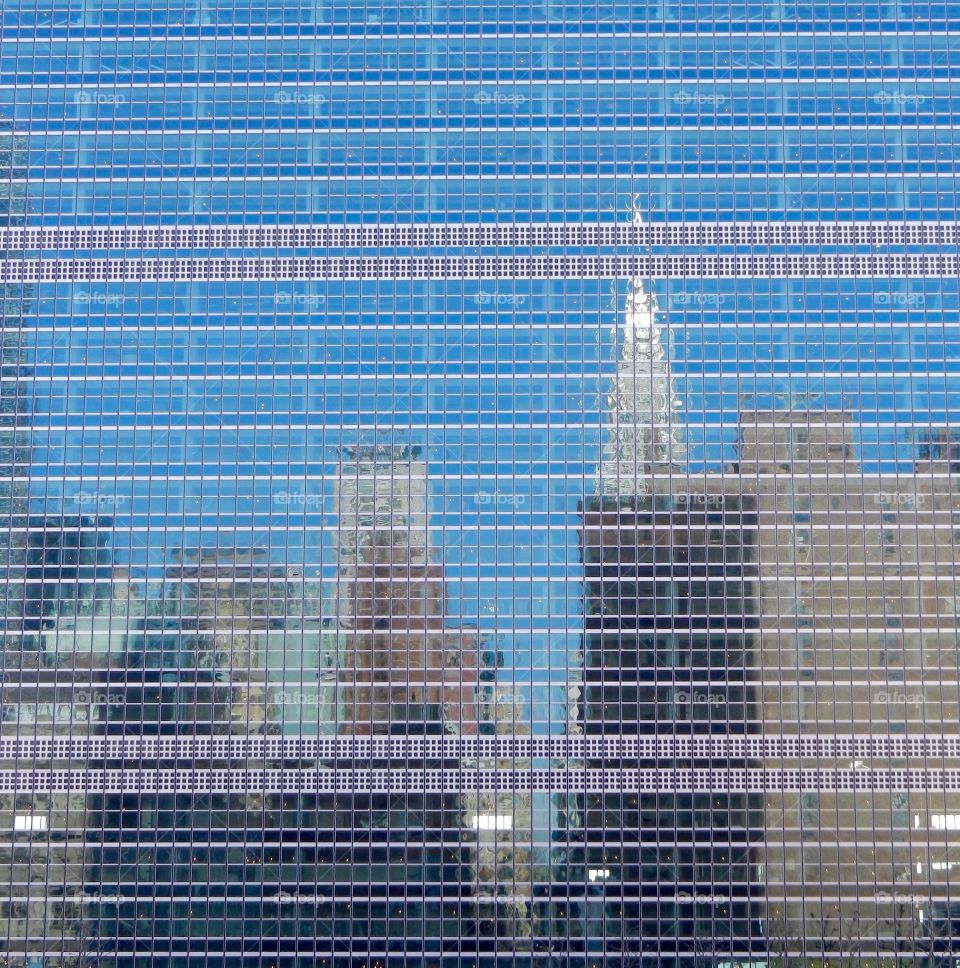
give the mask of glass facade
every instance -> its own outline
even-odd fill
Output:
[[[912,2],[760,3],[373,0],[0,0],[0,968],[501,968],[790,968],[795,965],[960,967],[960,86],[960,5]]]

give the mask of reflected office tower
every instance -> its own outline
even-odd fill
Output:
[[[23,603],[15,630],[9,630],[2,681],[0,735],[18,739],[20,763],[8,759],[6,768],[28,761],[34,766],[67,767],[82,754],[63,749],[53,758],[52,739],[78,744],[89,737],[105,706],[97,694],[98,670],[107,660],[116,638],[112,629],[122,630],[125,621],[110,617],[113,577],[109,544],[113,522],[108,516],[29,516],[24,538]],[[0,796],[0,830],[6,831],[0,851],[0,875],[11,892],[0,903],[2,965],[29,968],[36,966],[75,966],[80,964],[89,913],[81,899],[89,870],[88,805],[84,792],[36,792]],[[47,956],[52,943],[59,954]]]
[[[264,734],[274,718],[267,682],[267,667],[271,629],[282,629],[286,615],[287,571],[283,566],[268,564],[265,553],[248,550],[226,552],[214,549],[203,549],[194,553],[168,572],[174,605],[172,612],[184,629],[196,634],[198,647],[214,673],[216,710],[214,721],[218,729],[246,736]]]
[[[267,668],[271,635],[282,636],[289,597],[304,586],[290,583],[287,570],[256,549],[196,549],[180,556],[166,570],[162,594],[150,600],[145,614],[130,620],[126,641],[100,678],[99,692],[106,697],[106,712],[96,732],[109,738],[142,736],[167,741],[169,752],[159,763],[176,762],[170,741],[186,743],[180,755],[196,769],[249,767],[249,757],[231,757],[224,739],[214,750],[213,737],[257,738],[272,732],[273,708]],[[172,959],[189,951],[202,961],[230,938],[261,930],[261,913],[246,910],[242,902],[252,889],[277,895],[282,861],[277,819],[281,798],[256,791],[232,793],[123,793],[91,798],[97,807],[90,827],[97,831],[96,865],[91,865],[87,888],[96,900],[87,947],[89,968],[133,968],[137,963],[138,934],[145,920],[149,922],[153,955]],[[275,919],[264,943],[275,945],[278,925]],[[119,767],[122,762],[107,760],[107,767]],[[214,920],[222,927],[210,933]]]
[[[922,442],[914,474],[864,474],[855,458],[853,417],[845,412],[761,412],[741,414],[739,465],[744,493],[755,493],[758,505],[759,623],[758,659],[764,680],[760,716],[770,751],[779,742],[783,755],[766,761],[769,768],[807,768],[802,789],[765,795],[765,932],[772,957],[834,959],[829,963],[892,964],[899,954],[923,954],[923,965],[952,966],[960,955],[960,865],[960,793],[910,789],[905,769],[923,769],[934,750],[919,739],[958,723],[958,552],[953,536],[960,497],[950,436],[942,433]],[[870,783],[873,774],[894,771],[893,787]],[[818,779],[833,770],[840,771],[839,789]]]
[[[715,742],[747,734],[754,718],[750,654],[754,622],[753,505],[720,477],[695,477],[682,472],[683,447],[671,380],[656,319],[657,305],[640,281],[631,281],[627,292],[620,357],[606,421],[610,431],[595,495],[583,502],[581,542],[586,594],[584,648],[584,734],[605,738],[608,756],[587,766],[607,769],[647,767],[668,778],[676,765],[722,769],[745,766],[744,752],[723,754]],[[737,964],[759,950],[759,926],[752,901],[753,841],[762,834],[760,805],[748,793],[677,790],[667,787],[658,792],[588,793],[583,804],[585,923],[587,950],[606,953],[605,964],[648,966]]]
[[[426,508],[427,467],[415,450],[374,445],[348,449],[334,486],[338,528],[336,553],[337,577],[333,614],[344,641],[343,672],[350,678],[345,688],[342,732],[348,736],[442,731],[442,680],[445,652],[442,567],[430,561]]]
[[[478,731],[476,642],[473,636],[445,630],[446,595],[441,565],[433,561],[427,518],[427,466],[418,447],[362,445],[343,448],[333,494],[338,526],[335,542],[337,577],[331,608],[340,639],[339,676],[343,684],[336,731],[342,736],[394,738],[377,753],[375,763],[399,773],[444,766],[444,756],[425,758],[420,741],[411,745],[413,737],[472,735]],[[423,793],[353,792],[336,798],[336,830],[352,848],[333,852],[332,863],[317,872],[320,885],[335,884],[339,877],[353,879],[352,900],[343,903],[337,936],[346,951],[374,959],[388,952],[427,955],[470,947],[475,941],[473,842],[476,833],[464,821],[465,803],[461,795],[445,793],[428,777]],[[388,857],[394,877],[378,877]],[[340,761],[340,765],[370,767],[370,761]]]

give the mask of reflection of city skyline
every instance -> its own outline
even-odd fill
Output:
[[[274,565],[263,549],[196,548],[172,555],[161,588],[145,598],[143,585],[111,562],[110,517],[32,518],[28,545],[24,624],[38,638],[41,664],[69,671],[74,678],[34,696],[24,686],[21,660],[17,685],[8,679],[2,721],[14,730],[29,726],[54,736],[203,736],[413,734],[477,731],[475,637],[450,632],[443,623],[443,585],[438,568],[428,562],[422,502],[383,500],[383,487],[366,492],[360,484],[360,501],[345,499],[338,512],[351,521],[357,547],[340,555],[341,587],[352,590],[324,616],[322,586],[303,579],[302,570]],[[110,885],[118,873],[106,859],[111,851],[132,866],[142,829],[124,832],[124,816],[155,817],[158,825],[182,812],[170,795],[74,797],[62,813],[35,799],[29,815],[77,828],[66,893],[77,959],[85,945],[97,951],[96,964],[124,964],[122,951],[131,942],[137,894],[152,897],[185,879],[197,863],[196,850],[171,836],[165,865],[158,850],[152,854],[156,874]],[[189,813],[208,817],[222,839],[238,824],[264,842],[246,856],[271,870],[278,858],[266,845],[277,817],[287,813],[306,829],[343,822],[344,797],[297,798],[281,807],[276,797],[190,795]],[[439,846],[419,859],[401,844],[410,864],[435,865],[431,878],[440,884],[443,832],[470,828],[478,811],[453,796],[407,796],[410,815],[426,818]],[[381,687],[372,682],[365,707],[355,702],[357,655],[376,662],[389,635],[395,645],[391,662],[378,668],[396,684]],[[396,797],[356,795],[346,815],[397,824]],[[158,942],[178,918],[197,923],[186,897],[178,903],[175,890],[170,917],[151,907]],[[324,862],[333,869],[346,861],[341,854],[312,850],[292,841],[320,884]],[[390,457],[376,466],[390,492],[411,467]],[[203,848],[203,863],[219,866],[229,862],[228,840]],[[100,901],[88,911],[75,899],[94,889],[121,897],[114,905]],[[84,830],[104,832],[104,845],[84,847]],[[419,666],[425,674],[398,703],[395,699]],[[219,762],[201,754],[190,758],[194,768],[212,768]],[[35,916],[26,916],[20,924],[28,934],[39,927]],[[244,868],[228,868],[239,885]]]
[[[417,448],[373,446],[341,449],[325,512],[336,520],[335,582],[306,579],[298,566],[283,567],[264,548],[196,548],[171,555],[159,592],[110,562],[111,515],[33,517],[27,546],[24,620],[54,662],[89,676],[93,704],[87,720],[59,715],[77,684],[5,703],[5,720],[71,734],[380,737],[525,735],[514,701],[523,694],[502,672],[493,688],[479,689],[478,653],[491,643],[453,627],[445,610],[445,574],[431,543],[428,465]],[[883,477],[853,493],[848,479],[856,467],[848,414],[804,411],[742,413],[737,464],[721,477],[686,475],[661,437],[644,429],[678,420],[655,321],[656,301],[632,282],[624,322],[636,332],[622,347],[597,495],[585,487],[582,537],[587,573],[584,683],[571,691],[570,734],[588,737],[629,734],[709,736],[798,734],[826,708],[837,723],[860,721],[856,699],[846,702],[834,664],[842,653],[869,670],[877,649],[869,632],[846,645],[808,630],[824,604],[787,604],[769,578],[822,582],[833,622],[853,622],[851,559],[840,564],[829,543],[842,493],[846,526],[877,545],[862,564],[889,562],[890,533],[922,532],[949,510],[954,439],[948,430],[918,433],[918,465],[912,478],[890,478],[897,497],[891,502]],[[891,847],[885,869],[842,843],[842,821],[831,835],[829,815],[865,809],[841,794],[772,791],[764,798],[715,791],[706,795],[645,794],[626,807],[623,794],[593,795],[562,817],[584,826],[581,844],[567,854],[561,902],[545,902],[537,886],[554,880],[525,839],[532,831],[534,802],[515,793],[428,799],[413,808],[440,837],[471,829],[471,846],[457,854],[461,872],[445,889],[477,908],[460,908],[460,919],[536,950],[538,932],[566,933],[629,959],[723,950],[741,957],[792,951],[813,920],[840,955],[869,919],[880,952],[929,930],[861,893],[896,896],[903,874],[920,867],[948,871],[943,853]],[[224,835],[242,812],[245,830],[266,830],[286,810],[300,825],[338,823],[333,800],[217,796],[190,809],[213,813]],[[882,633],[883,670],[911,665],[911,654],[949,669],[951,653],[900,640],[888,629]],[[70,911],[72,930],[122,947],[122,910],[117,907],[95,917]],[[822,845],[837,837],[835,860],[822,861],[807,892],[797,878],[812,879],[803,831],[817,816]],[[133,805],[108,798],[70,806],[110,830]],[[915,805],[908,795],[872,796],[869,811],[894,829]],[[952,916],[944,873],[927,913],[948,946]],[[638,406],[642,361],[636,331],[645,326],[646,355],[662,361],[646,406]],[[743,752],[707,762],[723,770],[778,767],[796,754],[768,759]],[[826,910],[819,898],[845,870],[858,888],[838,911]],[[410,822],[372,794],[350,808],[386,825]],[[96,854],[75,844],[73,877],[105,877]],[[891,730],[910,701],[906,684],[882,710]],[[673,845],[654,850],[627,836],[652,825]],[[634,894],[660,912],[605,914],[609,902],[632,904]],[[832,666],[811,700],[805,669],[816,670],[824,655]],[[635,939],[666,932],[675,940],[644,956]],[[531,761],[481,755],[480,768],[527,766]],[[691,839],[697,817],[709,817],[710,840]],[[136,809],[165,815],[164,800],[136,800]],[[205,865],[222,864],[227,842],[204,853]],[[56,809],[35,800],[27,815],[57,818]],[[770,699],[764,668],[779,670],[777,698]],[[941,616],[943,596],[928,592],[927,616]],[[796,559],[783,559],[783,529],[794,535]],[[267,840],[254,851],[266,871],[273,863]],[[884,609],[887,620],[907,617],[903,600]],[[770,632],[787,615],[796,616],[796,630]],[[832,476],[842,489],[835,493],[810,483]],[[619,762],[606,756],[585,765],[610,770]],[[864,601],[885,593],[865,579]],[[847,761],[837,756],[820,764],[843,771]],[[361,934],[372,915],[352,912]],[[192,766],[207,769],[219,761],[201,757]],[[946,795],[938,817],[954,815]]]

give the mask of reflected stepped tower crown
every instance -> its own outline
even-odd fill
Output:
[[[629,285],[622,322],[623,336],[617,371],[607,401],[607,431],[597,488],[599,494],[613,496],[647,494],[653,489],[648,475],[661,470],[665,475],[677,469],[685,460],[685,448],[677,412],[679,401],[673,392],[668,359],[656,320],[657,302],[640,279],[631,279]],[[642,221],[638,206],[633,203],[633,221],[638,225]],[[616,341],[617,331],[615,326],[612,335]]]

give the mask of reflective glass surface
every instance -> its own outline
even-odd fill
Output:
[[[0,968],[501,968],[790,968],[794,966],[960,966],[960,197],[960,4],[461,1],[0,0]]]

